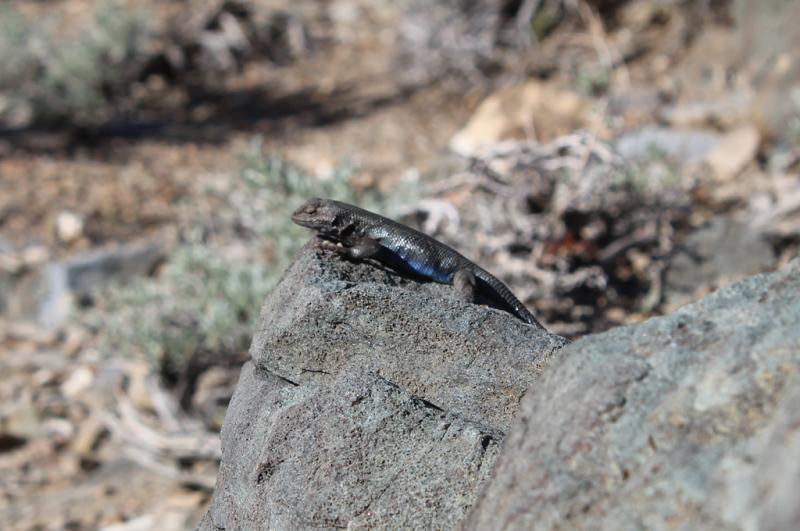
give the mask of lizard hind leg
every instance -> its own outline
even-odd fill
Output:
[[[466,270],[459,270],[454,274],[453,281],[453,285],[460,299],[466,302],[475,302],[476,290],[476,278],[474,274]]]

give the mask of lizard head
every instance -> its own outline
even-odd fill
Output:
[[[313,230],[323,235],[333,237],[339,235],[342,228],[340,225],[342,220],[338,209],[333,201],[319,198],[313,198],[308,200],[292,214],[292,221],[299,225]]]

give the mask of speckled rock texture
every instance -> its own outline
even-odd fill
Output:
[[[467,529],[659,529],[769,530],[800,529],[800,263],[796,260],[781,271],[748,278],[664,317],[584,338],[563,349],[525,397],[492,474],[492,478],[463,527]]]
[[[199,529],[331,529],[335,528],[448,529],[463,520],[489,476],[503,438],[526,391],[567,342],[500,311],[461,302],[449,286],[412,281],[372,264],[348,262],[311,244],[306,245],[264,304],[259,328],[251,346],[251,361],[245,366],[222,429],[223,457],[212,504]]]

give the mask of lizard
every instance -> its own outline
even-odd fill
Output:
[[[402,274],[421,277],[440,283],[453,285],[460,299],[468,302],[483,302],[512,314],[526,323],[544,329],[540,323],[500,280],[452,248],[428,235],[385,217],[350,204],[329,199],[313,198],[308,200],[292,214],[292,222],[315,231],[322,241],[323,247],[356,261],[371,259],[389,267]]]

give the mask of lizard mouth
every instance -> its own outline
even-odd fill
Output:
[[[306,217],[301,213],[299,212],[294,212],[291,217],[292,221],[296,223],[297,224],[305,226],[307,221],[308,221]]]
[[[304,205],[295,211],[291,216],[292,221],[299,225],[310,228],[314,228],[313,217],[316,211],[316,207],[312,205]]]
[[[294,211],[292,215],[292,219],[301,219],[305,217],[314,215],[317,209],[315,205],[309,205],[307,204],[300,207]]]

